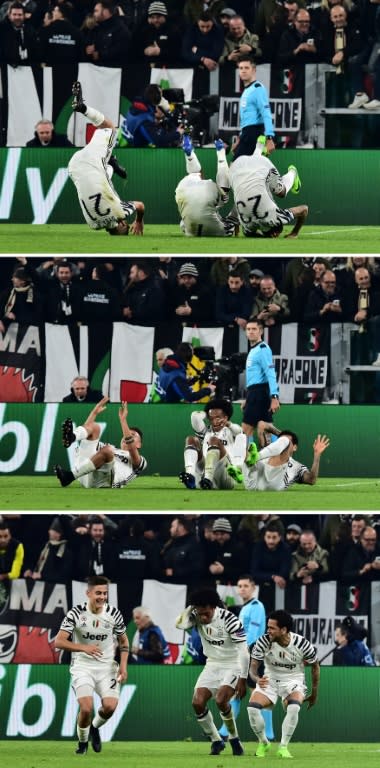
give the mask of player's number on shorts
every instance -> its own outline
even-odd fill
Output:
[[[107,216],[110,214],[111,210],[109,207],[102,211],[100,205],[101,207],[101,200],[102,196],[101,193],[96,193],[96,194],[89,196],[88,200],[92,201],[93,200],[95,201],[93,209],[97,215],[96,217],[91,214],[87,207],[85,202],[82,200],[82,204],[91,220],[96,221],[98,217]]]
[[[110,682],[110,689],[114,689],[116,688],[117,680],[114,678],[112,678]]]
[[[244,225],[250,223],[252,219],[257,220],[262,220],[268,218],[268,210],[263,215],[259,215],[258,211],[261,201],[263,195],[259,194],[247,199],[247,203],[253,202],[251,209],[251,213],[248,213],[249,209],[248,205],[243,201],[239,200],[236,204],[239,212],[239,217]]]

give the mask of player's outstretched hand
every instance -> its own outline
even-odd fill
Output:
[[[124,400],[119,408],[119,418],[122,420],[126,420],[128,415],[128,403],[125,401]]]
[[[109,401],[109,397],[105,395],[93,409],[93,413],[96,415],[100,413],[106,409],[106,405]]]
[[[140,222],[136,220],[131,226],[130,229],[130,234],[135,235],[143,235],[143,231],[144,227],[143,228],[143,223],[141,220]]]
[[[313,446],[314,454],[319,455],[320,455],[329,447],[330,443],[330,442],[329,438],[325,435],[321,436],[322,435],[318,435],[313,444]]]

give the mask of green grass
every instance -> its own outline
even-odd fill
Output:
[[[188,491],[175,477],[144,476],[124,489],[83,489],[77,482],[66,488],[61,488],[55,477],[41,477],[5,476],[1,477],[0,492],[0,510],[70,510],[167,511],[203,511],[224,510],[229,513],[242,510],[261,512],[268,510],[288,512],[292,511],[379,510],[379,500],[380,480],[373,478],[320,478],[315,486],[293,486],[285,492],[251,492],[237,488],[232,491]]]
[[[91,231],[86,225],[62,225],[0,224],[1,253],[79,253],[86,254],[103,253],[122,254],[129,253],[148,254],[181,253],[218,254],[225,253],[256,254],[260,253],[297,255],[302,253],[361,253],[377,253],[379,249],[380,228],[368,226],[307,226],[303,228],[298,239],[248,239],[242,236],[227,239],[213,238],[187,238],[182,235],[177,225],[151,225],[147,223],[143,237],[111,238],[107,233]]]
[[[58,741],[40,741],[34,740],[12,741],[2,741],[1,748],[2,763],[17,768],[39,768],[44,765],[53,768],[69,768],[83,761],[92,766],[97,763],[104,768],[123,768],[127,765],[131,768],[195,768],[205,768],[210,766],[209,747],[205,742],[133,742],[125,741],[106,743],[100,756],[90,752],[83,758],[74,754],[75,742],[66,740]],[[305,765],[309,768],[318,768],[322,765],[332,768],[357,768],[378,766],[379,750],[377,743],[344,743],[336,744],[298,743],[290,744],[290,750],[295,759],[295,763]],[[228,745],[216,762],[216,768],[226,768],[236,764]],[[239,758],[239,765],[250,767],[254,759],[255,741],[245,745],[246,749],[245,755]],[[278,765],[275,744],[271,752],[265,759],[265,767]]]

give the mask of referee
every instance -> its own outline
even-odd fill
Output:
[[[250,56],[240,56],[238,67],[241,80],[244,86],[244,90],[240,98],[239,114],[241,131],[238,143],[233,151],[234,159],[242,155],[251,155],[255,150],[258,137],[264,134],[266,138],[266,147],[268,154],[275,149],[273,121],[267,91],[263,84],[256,79],[256,65]]]
[[[248,437],[252,436],[255,428],[260,421],[272,423],[274,413],[280,408],[278,383],[277,382],[271,349],[262,339],[264,327],[263,322],[256,320],[249,320],[246,326],[246,334],[251,347],[246,360],[246,379],[247,395],[243,413],[242,429]]]

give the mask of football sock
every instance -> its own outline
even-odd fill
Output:
[[[285,186],[286,191],[286,195],[291,190],[295,180],[296,176],[296,171],[292,169],[290,169],[286,174],[282,175],[282,179]]]
[[[298,722],[300,707],[299,703],[288,703],[286,715],[283,721],[282,725],[281,746],[287,746],[297,726]]]
[[[198,453],[197,449],[193,446],[186,446],[184,453],[184,463],[185,471],[195,476],[195,470],[198,459]]]
[[[87,439],[88,435],[88,433],[85,427],[83,426],[79,426],[75,428],[74,427],[73,432],[77,441],[84,440],[82,439]]]
[[[280,455],[289,445],[290,439],[285,435],[276,440],[275,442],[263,448],[259,452],[259,460],[260,460]]]
[[[100,715],[98,711],[95,715],[92,721],[92,725],[97,729],[101,727],[109,718],[105,718]]]
[[[210,738],[212,742],[220,740],[220,736],[214,722],[211,712],[207,709],[205,713],[197,717],[199,724],[206,736]]]
[[[220,449],[216,446],[210,446],[207,452],[205,462],[205,472],[204,474],[205,478],[211,481],[213,480],[216,463],[220,460]]]
[[[197,173],[201,173],[201,166],[199,161],[193,149],[190,155],[190,156],[185,155],[186,168],[187,174]]]
[[[251,727],[254,733],[257,737],[260,742],[266,743],[267,741],[265,730],[265,722],[262,713],[261,708],[256,707],[249,704],[247,708],[248,716]]]
[[[75,478],[78,478],[85,475],[95,471],[96,468],[93,462],[89,459],[82,465],[82,467],[78,470],[73,469],[73,474]]]
[[[87,118],[97,127],[98,127],[104,122],[105,118],[104,114],[94,108],[87,106],[86,112],[84,113]]]
[[[90,726],[84,727],[80,727],[77,723],[77,731],[78,741],[81,742],[88,742],[89,738]]]
[[[226,726],[230,738],[237,738],[238,736],[235,720],[231,705],[226,713],[220,712],[222,720]]]

